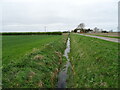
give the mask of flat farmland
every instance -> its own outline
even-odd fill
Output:
[[[118,59],[119,55],[118,49],[119,43],[115,42],[108,41],[96,38],[85,36],[80,35],[72,33],[65,33],[62,35],[3,35],[2,38],[2,77],[2,84],[3,88],[58,88],[56,87],[64,88],[62,87],[69,88],[118,88],[118,78],[119,78],[118,74],[118,69],[119,63]]]
[[[16,36],[18,35],[14,35],[12,36],[3,36],[2,39],[2,44],[3,48],[2,46],[3,51],[2,49],[3,56],[3,60],[4,64],[9,63],[9,61],[12,61],[17,62],[19,58],[20,60],[25,54],[29,53],[32,49],[37,48],[42,49],[44,46],[45,45],[55,41],[56,40],[60,39],[62,37],[58,35],[59,36],[54,36],[50,35],[52,36],[44,35],[24,35]]]
[[[55,87],[57,79],[57,74],[59,71],[60,65],[62,64],[58,64],[64,62],[63,60],[62,62],[62,57],[64,50],[66,46],[67,35],[18,35],[20,36],[14,35],[7,36],[3,36],[2,39],[2,46],[3,44],[2,50],[3,56],[2,54],[3,70],[3,88],[6,87],[12,88],[15,87],[19,88],[19,87],[23,88],[29,87],[27,88],[38,87]]]

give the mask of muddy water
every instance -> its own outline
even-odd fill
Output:
[[[64,52],[64,56],[66,57],[67,61],[66,65],[64,67],[60,72],[58,76],[58,82],[57,87],[60,88],[66,88],[66,80],[68,76],[67,74],[68,68],[68,67],[72,66],[71,65],[68,54],[70,51],[70,38],[68,38],[67,43],[67,47]]]

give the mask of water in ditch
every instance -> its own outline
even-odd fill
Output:
[[[64,56],[66,57],[67,61],[65,66],[63,67],[66,67],[62,69],[59,73],[58,78],[58,82],[57,87],[60,88],[66,88],[66,80],[68,76],[67,74],[68,68],[68,67],[72,66],[71,65],[68,54],[70,51],[70,38],[68,38],[67,43],[67,47],[64,52]]]

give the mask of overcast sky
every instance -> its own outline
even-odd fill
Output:
[[[0,15],[2,15],[2,17],[0,17],[0,19],[2,22],[2,31],[4,32],[17,31],[15,32],[22,31],[45,31],[45,26],[47,27],[47,31],[56,31],[71,30],[77,27],[77,25],[81,23],[85,23],[87,29],[88,28],[92,28],[97,27],[101,29],[111,30],[117,30],[118,22],[118,1],[120,0],[2,0],[2,11],[0,8]]]

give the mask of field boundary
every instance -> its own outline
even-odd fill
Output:
[[[0,33],[0,35],[62,35],[62,32],[6,32],[4,33]]]

